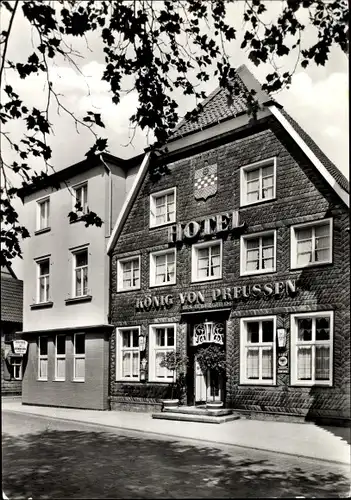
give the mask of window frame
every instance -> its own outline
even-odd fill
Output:
[[[140,326],[128,326],[126,327],[116,327],[116,347],[117,345],[116,354],[116,367],[115,380],[118,381],[140,382],[140,349],[139,340],[141,328]],[[134,351],[138,351],[138,377],[134,378],[130,377],[122,377],[123,369],[122,365],[123,361],[123,352],[124,350],[122,342],[122,335],[124,331],[138,330],[138,347],[125,348],[125,350],[136,352]]]
[[[65,381],[66,379],[66,364],[67,344],[67,338],[65,334],[56,334],[55,339],[55,381]],[[63,355],[57,353],[57,341],[58,337],[64,337],[65,341],[65,352]],[[66,362],[64,363],[65,369],[65,376],[63,377],[58,377],[57,373],[58,373],[57,367],[59,358],[61,361],[62,359]]]
[[[290,227],[290,269],[300,269],[324,265],[333,264],[333,219],[332,217],[324,219],[311,221],[306,223],[295,224]],[[311,227],[314,228],[317,226],[321,226],[324,225],[328,225],[329,229],[330,247],[330,256],[328,261],[318,262],[314,262],[303,265],[297,264],[297,248],[296,229],[302,229]],[[313,231],[312,242],[312,253],[314,252],[315,246],[315,234]]]
[[[83,215],[85,215],[89,212],[88,197],[88,181],[84,181],[72,186],[72,188],[74,192],[73,201],[72,199],[73,207],[73,211],[79,213]],[[77,199],[77,191],[84,188],[85,186],[86,188],[86,200],[84,200],[85,204],[82,204],[82,210],[77,210],[75,206],[78,200]],[[83,206],[86,205],[86,208]]]
[[[276,271],[277,242],[276,229],[272,230],[269,230],[253,233],[241,235],[240,240],[240,276],[248,276],[253,275],[275,273]],[[274,263],[273,268],[269,269],[261,269],[249,271],[245,270],[247,264],[246,259],[246,252],[247,248],[246,243],[249,240],[258,238],[260,241],[259,251],[261,252],[262,248],[262,237],[272,235],[273,235],[274,242],[273,259]],[[261,262],[261,254],[259,259]]]
[[[140,254],[138,255],[128,256],[128,257],[117,259],[117,292],[125,292],[129,291],[138,290],[141,288],[141,256]],[[123,288],[123,264],[138,259],[139,269],[139,286],[133,286],[129,288]]]
[[[177,198],[176,195],[176,187],[172,187],[150,194],[149,203],[149,228],[155,228],[162,227],[170,224],[174,224],[176,221],[177,206],[176,205]],[[165,222],[160,224],[156,224],[156,198],[167,195],[173,193],[174,197],[174,220]]]
[[[318,311],[303,313],[290,313],[290,329],[291,333],[290,338],[290,350],[291,362],[290,379],[291,386],[304,386],[308,387],[315,386],[333,387],[333,365],[334,359],[333,355],[334,345],[334,310],[327,310],[325,311]],[[297,319],[304,318],[312,318],[312,335],[315,334],[315,320],[319,317],[325,317],[329,316],[330,333],[330,337],[328,341],[318,341],[314,340],[308,341],[298,341],[297,334],[298,334],[297,323]],[[312,374],[311,381],[305,380],[298,380],[297,376],[298,372],[297,367],[297,349],[299,345],[312,346],[312,368]],[[316,345],[325,345],[327,342],[329,345],[329,380],[315,380],[315,357],[313,354]]]
[[[41,231],[50,228],[50,208],[51,200],[50,202],[50,197],[49,195],[37,200],[37,219],[36,223],[37,231]],[[47,204],[47,207],[45,211],[47,224],[42,227],[41,226],[41,206],[45,204]]]
[[[86,368],[86,334],[84,333],[78,332],[73,334],[73,382],[85,382]],[[76,337],[79,335],[84,335],[84,354],[76,354]],[[76,374],[76,359],[84,359],[84,377],[77,377]]]
[[[168,346],[164,346],[163,351],[175,351],[177,347],[177,323],[155,323],[149,325],[149,348],[148,379],[149,382],[157,382],[164,383],[168,384],[175,381],[176,375],[174,372],[173,378],[164,378],[156,376],[156,368],[155,364],[156,360],[156,328],[174,328],[174,346],[170,347]]]
[[[176,248],[167,248],[167,249],[151,252],[150,251],[149,264],[149,288],[168,286],[169,285],[175,285],[177,280],[177,253]],[[174,278],[173,280],[158,284],[156,282],[156,257],[164,255],[169,255],[174,253]],[[168,262],[167,265],[168,268]]]
[[[37,304],[45,304],[49,302],[50,302],[50,272],[51,260],[51,256],[47,256],[35,260],[37,267],[37,288],[36,292],[37,298]],[[40,282],[42,278],[44,278],[45,286],[44,291],[45,289],[45,300],[41,301],[40,298]],[[47,261],[48,261],[49,265],[49,270],[48,274],[45,274],[41,275],[41,264]],[[48,293],[46,293],[46,283],[48,279],[49,287]]]
[[[276,199],[276,173],[277,157],[274,156],[269,158],[245,165],[240,168],[240,207],[250,206],[256,204],[270,202]],[[259,199],[251,202],[247,201],[247,184],[246,173],[253,170],[258,170],[256,169],[260,169],[259,184]],[[273,162],[273,192],[272,197],[268,198],[262,198],[262,178],[261,169],[270,165]]]
[[[11,380],[21,381],[23,378],[23,371],[22,373],[23,367],[23,358],[14,356],[10,358],[11,376]],[[14,367],[17,366],[19,367],[19,377],[16,377],[15,374]],[[16,364],[15,362],[16,360]]]
[[[38,338],[38,367],[37,380],[42,381],[48,381],[48,359],[49,345],[48,336],[44,335],[39,335]],[[42,360],[47,362],[46,373],[47,373],[46,377],[41,377],[40,374],[40,370],[41,362]],[[45,338],[47,343],[47,354],[45,355],[41,354],[41,339],[42,339]]]
[[[276,360],[276,329],[277,319],[276,315],[268,315],[266,316],[253,316],[240,318],[240,385],[257,385],[276,386],[277,373]],[[260,379],[248,379],[246,374],[247,370],[246,347],[250,345],[247,341],[247,331],[246,324],[249,322],[258,322],[269,321],[273,320],[273,338],[272,343],[265,343],[261,341],[256,344],[252,344],[253,347],[257,346],[260,352],[265,345],[270,346],[272,345],[272,353],[273,375],[272,380],[259,378]]]
[[[75,298],[81,298],[89,296],[89,253],[88,246],[85,246],[78,249],[72,250],[73,262],[72,285],[73,288],[72,293],[73,291],[72,296]],[[76,273],[77,269],[82,269],[83,269],[86,268],[87,270],[87,289],[86,294],[77,295],[77,284]],[[87,254],[87,264],[83,266],[80,266],[77,268],[76,263],[76,259],[78,254],[83,253],[85,250]],[[82,292],[84,288],[83,283],[83,279],[82,281]]]
[[[204,282],[218,280],[222,279],[223,275],[223,239],[218,239],[197,243],[192,244],[191,259],[191,282],[194,283]],[[212,247],[218,245],[219,243],[220,249],[220,276],[215,276],[204,278],[197,278],[197,250],[200,249]]]

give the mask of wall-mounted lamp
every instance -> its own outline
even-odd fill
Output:
[[[278,327],[277,332],[278,347],[283,349],[286,345],[287,335],[286,329],[284,328],[279,328]]]
[[[139,351],[141,352],[145,350],[146,346],[146,338],[144,334],[140,334],[139,337]]]
[[[147,362],[146,358],[143,358],[141,361],[140,379],[141,381],[145,381],[146,377],[146,370]]]

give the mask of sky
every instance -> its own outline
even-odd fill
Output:
[[[312,138],[348,179],[349,152],[348,57],[336,48],[332,48],[328,62],[324,67],[309,65],[305,70],[298,66],[289,89],[274,95],[275,98]],[[128,120],[138,104],[137,93],[131,92],[122,98],[118,107],[112,103],[108,84],[100,79],[104,69],[104,60],[101,43],[97,37],[90,37],[88,48],[84,39],[73,39],[74,46],[82,55],[79,64],[84,77],[75,70],[60,62],[50,68],[51,78],[65,105],[81,117],[85,116],[87,110],[92,108],[101,113],[102,118],[106,125],[102,135],[108,137],[110,153],[126,159],[142,152],[153,137],[147,138],[144,131],[137,130],[131,144],[132,131]],[[52,163],[57,171],[81,160],[93,142],[88,132],[81,129],[78,135],[72,119],[62,113],[57,114],[56,107],[52,103],[51,112],[51,120],[56,132],[50,143],[53,151]],[[265,76],[271,69],[266,65],[254,66],[247,57],[247,53],[240,48],[242,34],[240,28],[244,2],[237,2],[228,9],[229,18],[238,31],[237,40],[231,43],[228,49],[232,65],[237,67],[244,63],[260,82],[264,82]],[[10,83],[28,106],[45,107],[45,79],[41,76],[33,75],[23,81],[8,73],[6,83]],[[35,36],[30,30],[20,11],[15,21],[8,48],[8,58],[24,62],[32,50],[31,39]],[[194,101],[179,94],[177,98],[181,115],[194,107]],[[281,8],[281,2],[265,2],[268,10],[266,15],[268,20],[274,17]],[[217,87],[216,82],[211,80],[202,86],[207,95]],[[282,60],[283,67],[290,68],[296,60],[292,54]],[[304,35],[307,43],[313,40],[314,33],[312,28],[307,28]],[[16,261],[13,266],[20,279],[22,275],[22,261]],[[15,136],[24,131],[16,125],[10,131]],[[6,149],[8,144],[3,144],[4,152],[10,158],[11,152]],[[6,22],[5,15],[1,21],[1,30]],[[42,165],[33,163],[34,167],[42,168]]]

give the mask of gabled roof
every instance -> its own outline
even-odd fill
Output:
[[[23,281],[14,278],[6,272],[1,272],[1,322],[5,322],[23,323]]]

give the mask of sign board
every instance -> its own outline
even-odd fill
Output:
[[[24,340],[14,340],[13,343],[13,350],[15,354],[21,355],[26,354],[27,350],[28,342]]]

